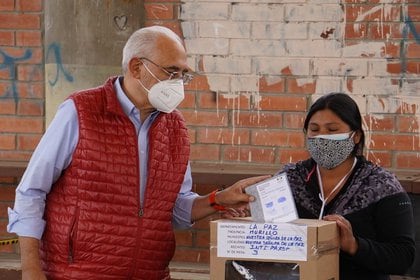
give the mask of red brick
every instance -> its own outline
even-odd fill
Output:
[[[25,117],[19,117],[21,118],[14,117],[10,117],[0,116],[0,131],[5,132],[9,132],[32,133],[41,133],[43,130],[43,118]]]
[[[305,111],[307,102],[306,98],[301,96],[297,97],[291,96],[273,96],[263,95],[259,104],[259,109],[261,110],[265,110],[288,111]]]
[[[34,47],[35,48],[8,47],[5,47],[1,50],[6,53],[7,56],[12,57],[14,65],[31,64],[40,64],[39,68],[40,66],[41,68],[42,60],[43,60],[42,55],[42,50],[43,49]],[[7,72],[9,75],[9,69],[3,69],[3,71]]]
[[[399,43],[386,42],[384,47],[381,48],[381,56],[383,57],[390,58],[388,57],[396,58],[400,57],[400,48]]]
[[[261,77],[259,81],[259,92],[266,93],[283,93],[285,89],[284,80],[279,78],[277,78],[281,80],[279,81],[275,80],[277,81],[275,83],[269,82],[266,77]]]
[[[43,99],[44,97],[44,82],[42,81],[38,82],[30,81],[31,82],[18,81],[17,83],[16,81],[17,91],[19,94],[20,99],[21,98],[34,98]]]
[[[392,63],[387,64],[387,72],[394,74],[400,75],[402,72],[410,74],[419,74],[420,72],[420,62],[412,61],[413,62],[408,61],[410,62],[405,62],[404,66],[399,63]]]
[[[300,149],[281,149],[279,153],[280,154],[279,159],[279,161],[281,164],[292,163],[309,158],[310,156],[307,150],[302,148]]]
[[[401,104],[396,111],[397,114],[416,114],[417,111],[418,113],[418,105],[404,102],[401,102]]]
[[[384,117],[378,116],[376,117],[371,115],[367,115],[363,117],[367,128],[371,131],[393,131],[396,127],[393,117],[389,117],[385,116]]]
[[[420,24],[416,23],[412,25],[415,25],[411,27],[414,27],[414,31],[410,30],[410,32],[408,32],[408,39],[412,40],[416,40],[416,34],[420,34]],[[417,1],[419,0],[415,0],[413,1]],[[408,27],[407,24],[406,27]]]
[[[17,182],[16,178],[14,177],[0,177],[0,183],[1,185],[5,185],[16,184]]]
[[[298,85],[297,79],[291,78],[290,78],[286,80],[286,92],[291,93],[298,93],[311,94],[315,92],[316,84],[316,82],[310,83],[306,83],[302,85]]]
[[[223,161],[234,161],[254,163],[264,163],[273,164],[275,160],[276,153],[275,148],[265,148],[249,146],[228,146],[224,148],[223,157]]]
[[[209,250],[208,248],[202,249],[185,248],[181,247],[177,247],[173,258],[172,261],[179,262],[205,263],[208,264],[210,260],[210,255]]]
[[[175,233],[175,238],[177,246],[193,246],[192,233],[192,231],[182,230],[176,230]]]
[[[396,155],[396,168],[409,169],[414,169],[419,170],[420,168],[420,153],[419,151],[415,152],[416,151],[412,152],[408,152],[402,153],[401,152]]]
[[[222,187],[222,186],[211,184],[194,184],[194,191],[199,194],[202,195],[206,195],[215,190]],[[211,218],[210,220],[212,220]]]
[[[0,186],[0,200],[3,201],[14,201],[15,197],[15,193],[16,187],[14,186]]]
[[[152,3],[150,4],[144,4],[145,11],[145,15],[149,20],[154,19],[163,20],[174,19],[174,5],[170,4],[158,3]]]
[[[16,149],[16,136],[13,134],[0,134],[0,150],[12,150]]]
[[[420,20],[420,6],[418,0],[413,0],[414,2],[412,3],[417,3],[417,5],[409,5],[408,8],[408,15],[413,22],[419,22]]]
[[[11,74],[8,68],[2,68],[4,69],[0,69],[0,79],[9,80],[11,80],[12,79]]]
[[[401,23],[370,23],[369,28],[369,34],[368,38],[374,40],[381,40],[398,39],[402,39],[403,37],[401,31]]]
[[[284,126],[285,128],[294,129],[298,129],[301,131],[303,131],[304,121],[306,117],[306,113],[284,113]]]
[[[0,149],[0,158],[3,160],[8,161],[29,161],[30,158],[32,154],[32,151],[1,151]]]
[[[43,116],[44,114],[44,101],[42,100],[21,99],[20,99],[18,103],[18,115],[29,116]]]
[[[210,240],[210,233],[211,232],[202,230],[200,231],[196,231],[195,240],[195,247],[208,248],[209,248]]]
[[[178,107],[179,109],[188,108],[195,108],[195,105],[196,93],[188,91],[185,91],[185,96],[184,100],[180,103]]]
[[[0,114],[3,115],[12,115],[16,113],[16,104],[14,99],[2,98],[0,98]],[[0,88],[3,88],[4,83],[0,83]]]
[[[420,58],[420,44],[419,44],[415,42],[408,42],[407,46],[406,57],[408,58],[412,58],[416,59]],[[420,10],[420,7],[419,8]]]
[[[220,158],[220,146],[218,145],[201,145],[197,144],[191,146],[190,159],[191,160],[203,160],[218,161]]]
[[[210,90],[208,82],[207,77],[203,75],[194,75],[194,79],[187,85],[185,87],[186,90],[195,92],[198,91],[208,91]]]
[[[17,62],[20,64],[43,64],[43,57],[42,48],[38,47],[32,47],[30,48],[31,52],[31,56],[29,59],[22,61]]]
[[[16,45],[19,46],[40,46],[42,45],[42,41],[41,32],[39,31],[16,31]]]
[[[184,110],[183,115],[188,125],[207,126],[225,126],[229,123],[228,122],[227,112],[223,111],[216,112],[204,111],[190,111]]]
[[[345,38],[348,39],[363,39],[367,37],[367,24],[365,23],[347,23],[345,27]]]
[[[197,130],[197,143],[213,143],[233,145],[240,145],[249,143],[249,129],[234,129],[228,128],[230,129],[224,128],[201,128]]]
[[[233,97],[227,95],[227,94],[212,92],[203,92],[199,94],[199,107],[205,109],[215,109],[219,110],[222,109],[245,110],[250,108],[250,102],[249,97],[243,94],[238,94]]]
[[[1,0],[0,3],[0,12],[9,11],[13,11],[15,7],[14,8],[15,3],[13,2],[16,0]]]
[[[41,20],[40,15],[32,14],[0,14],[0,28],[5,29],[40,29],[41,24]]]
[[[196,130],[192,128],[188,128],[189,140],[191,144],[197,143],[196,142]]]
[[[257,111],[258,112],[239,112],[241,113],[234,112],[232,113],[233,125],[236,127],[252,127],[273,128],[282,128],[282,112],[275,113],[271,112]]]
[[[411,133],[415,133],[419,131],[420,125],[418,119],[418,117],[414,116],[398,116],[397,121],[398,125],[395,127],[399,129],[397,130],[400,132],[407,133],[405,132]]]
[[[405,66],[403,70],[404,70],[404,73],[413,74],[420,74],[420,61],[408,61]],[[420,56],[420,53],[419,54]]]
[[[39,142],[42,136],[41,134],[29,134],[27,135],[18,135],[17,140],[18,138],[18,144],[17,148],[20,150],[28,150],[32,151],[35,149]]]
[[[17,1],[17,5],[18,10],[22,11],[41,12],[42,10],[42,0],[15,0]]]
[[[371,136],[371,142],[369,148],[373,150],[385,150],[408,151],[413,151],[417,150],[420,146],[420,139],[418,135],[406,135],[392,134],[394,135],[386,134],[375,134]]]
[[[357,22],[362,21],[370,21],[374,22],[378,21],[382,22],[387,21],[400,21],[400,5],[393,5],[392,7],[388,6],[385,12],[383,8],[376,10],[377,5],[369,5],[363,4],[359,5],[355,4],[356,5],[347,5],[345,8],[346,22],[353,22],[357,20]],[[387,10],[390,9],[390,11]]]
[[[386,69],[388,73],[393,74],[397,74],[398,76],[401,72],[402,68],[400,62],[397,62],[393,63],[388,63],[387,65],[387,69]]]
[[[386,168],[390,168],[392,164],[392,155],[390,151],[375,151],[369,150],[366,154],[366,158],[376,164]]]
[[[304,137],[303,133],[299,132],[281,131],[273,131],[257,130],[259,131],[253,130],[251,137],[251,142],[253,145],[270,146],[276,146],[294,148],[299,148],[304,147]]]
[[[8,219],[8,213],[7,208],[13,208],[13,206],[14,202],[5,202],[1,200],[3,200],[1,194],[0,196],[0,219]]]
[[[17,76],[18,80],[23,81],[42,81],[44,80],[43,69],[40,65],[18,65],[17,68]]]
[[[15,38],[14,31],[0,31],[0,45],[7,46],[13,46],[15,43]]]

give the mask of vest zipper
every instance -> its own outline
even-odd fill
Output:
[[[142,217],[144,213],[143,208],[140,204],[140,208],[138,212],[139,217]]]

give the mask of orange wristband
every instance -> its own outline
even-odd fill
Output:
[[[216,210],[221,211],[225,211],[226,209],[225,207],[216,203],[215,198],[217,192],[221,190],[217,189],[210,193],[209,200],[210,206],[211,206]]]

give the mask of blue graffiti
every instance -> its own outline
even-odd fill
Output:
[[[415,24],[409,16],[407,16],[404,21],[405,23],[403,31],[403,38],[408,38],[408,30],[412,33],[415,39],[416,43],[420,44],[420,34],[417,33]]]
[[[10,74],[11,84],[11,89],[3,96],[7,98],[11,95],[15,100],[15,102],[18,98],[18,94],[16,82],[16,66],[17,62],[22,61],[29,59],[32,55],[32,51],[28,48],[23,55],[19,57],[14,57],[10,56],[0,49],[0,55],[3,56],[3,60],[0,64],[0,69],[7,69]]]
[[[57,65],[55,79],[51,81],[52,80],[48,80],[50,86],[54,86],[57,82],[59,77],[60,71],[62,72],[67,81],[72,82],[74,80],[73,76],[64,69],[62,61],[61,50],[60,46],[56,43],[52,43],[47,50],[46,58],[47,60],[49,56],[51,52],[52,52],[55,58],[56,64]]]
[[[402,47],[400,51],[401,59],[401,78],[405,80],[405,75],[407,70],[406,43],[408,39],[409,35],[409,32],[413,33],[416,43],[420,44],[420,37],[416,30],[415,26],[412,20],[408,15],[404,19],[404,26],[402,32],[402,38],[403,42],[402,42],[404,47]],[[400,80],[400,88],[402,85],[402,80]]]

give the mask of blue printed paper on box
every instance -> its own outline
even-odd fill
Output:
[[[292,192],[285,172],[283,172],[266,180],[250,186],[245,189],[245,192],[255,197],[254,201],[250,203],[251,216],[254,221],[263,222],[289,222],[298,218],[298,216]]]

